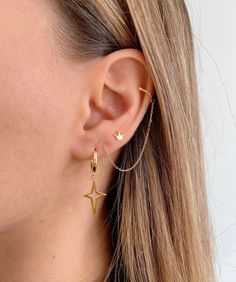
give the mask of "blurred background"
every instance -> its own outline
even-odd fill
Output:
[[[216,259],[217,281],[232,282],[236,282],[236,0],[186,0],[192,22],[196,50],[196,55],[201,107],[201,115],[203,131],[203,138],[205,153],[205,160],[209,205],[215,233],[212,239],[216,245]]]

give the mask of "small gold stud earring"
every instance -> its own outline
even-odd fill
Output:
[[[113,134],[119,142],[120,141],[124,138],[122,137],[124,137],[122,132],[120,131],[116,132],[115,134]]]

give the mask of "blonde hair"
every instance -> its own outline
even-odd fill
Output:
[[[191,26],[185,4],[183,0],[57,0],[63,21],[57,36],[61,41],[61,52],[68,58],[75,61],[83,61],[102,56],[123,48],[135,48],[142,51],[153,79],[157,101],[148,143],[141,161],[135,169],[127,173],[115,173],[109,198],[111,212],[107,222],[114,246],[113,259],[104,281],[162,281],[210,282],[214,280],[213,253],[211,242],[211,225],[209,221],[205,182],[200,120]],[[129,167],[137,158],[143,143],[149,116],[149,111],[132,138],[123,148],[118,164],[122,167]]]

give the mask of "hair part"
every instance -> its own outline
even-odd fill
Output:
[[[112,202],[111,212],[107,220],[112,238],[114,250],[113,258],[105,281],[138,281],[163,282],[178,281],[205,282],[214,281],[213,252],[211,240],[211,225],[209,221],[205,181],[198,94],[197,88],[191,25],[184,0],[96,0],[92,1],[82,0],[56,0],[61,15],[62,23],[57,31],[57,35],[60,42],[61,54],[72,61],[85,61],[101,56],[105,56],[116,50],[127,48],[134,48],[142,51],[154,83],[157,102],[149,138],[141,161],[135,169],[125,174],[116,171],[111,191],[108,195],[108,205]],[[138,156],[143,144],[149,116],[147,113],[131,140],[122,149],[119,162],[121,167],[129,167]]]

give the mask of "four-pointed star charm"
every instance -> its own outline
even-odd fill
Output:
[[[97,200],[102,197],[105,197],[107,194],[97,191],[96,186],[96,184],[94,180],[93,183],[92,187],[91,192],[84,194],[84,196],[90,199],[93,212],[94,216],[96,214],[97,204]]]

